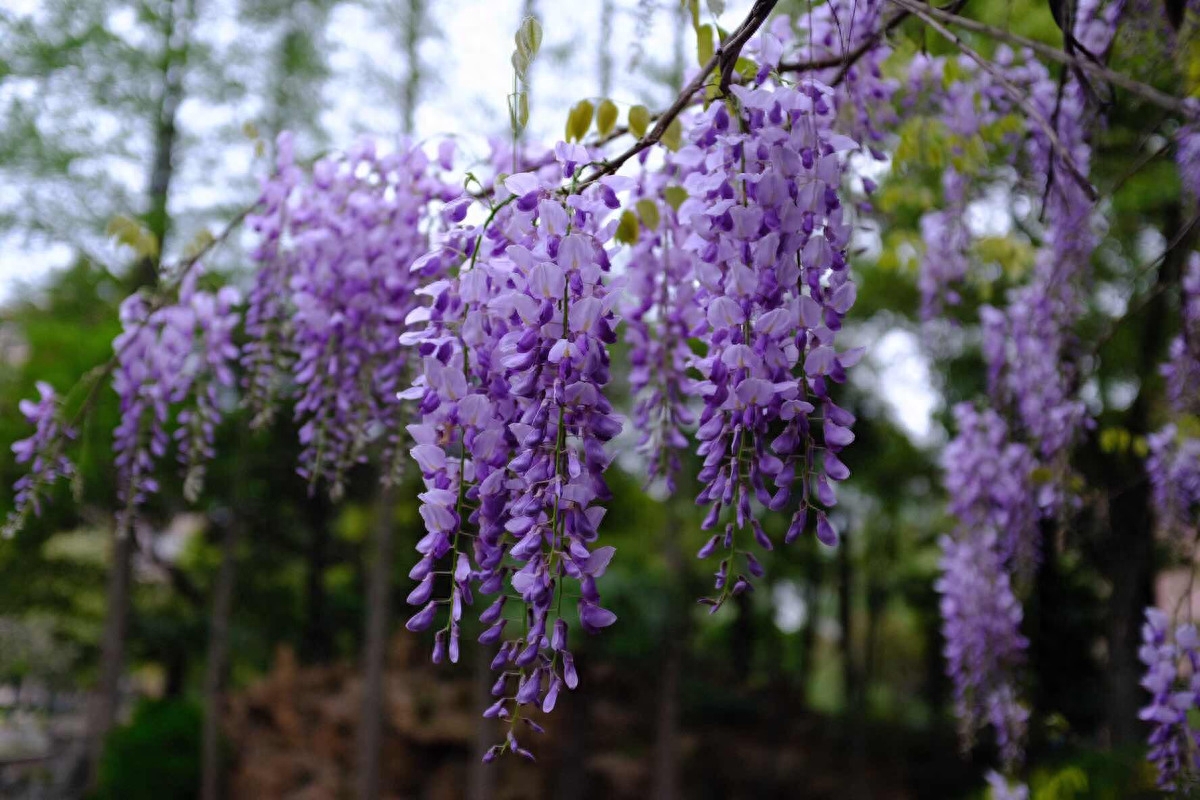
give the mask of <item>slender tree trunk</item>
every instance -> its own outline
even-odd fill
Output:
[[[1109,601],[1108,662],[1109,693],[1108,716],[1110,733],[1114,744],[1129,744],[1143,740],[1145,729],[1137,715],[1146,695],[1138,683],[1143,669],[1137,654],[1144,608],[1153,601],[1153,511],[1142,460],[1133,454],[1113,454],[1104,457],[1104,483],[1108,491],[1109,534],[1106,549],[1112,590]],[[1166,288],[1177,281],[1196,237],[1194,233],[1167,255],[1158,271],[1154,296],[1143,313],[1145,320],[1140,343],[1139,393],[1123,419],[1124,428],[1136,437],[1149,433],[1150,403],[1147,390],[1168,341]],[[1185,228],[1184,212],[1178,203],[1169,210],[1164,228],[1171,241]]]
[[[325,583],[325,571],[328,566],[330,537],[329,528],[332,516],[331,502],[322,487],[318,489],[307,505],[311,533],[306,562],[305,615],[300,644],[301,659],[308,663],[318,663],[326,661],[332,656],[333,650],[329,620],[328,600]]]
[[[384,681],[391,595],[394,487],[385,484],[380,491],[369,581],[367,613],[365,624],[366,640],[364,652],[362,707],[358,737],[358,800],[377,800],[381,790],[381,762],[385,723],[385,704]]]
[[[837,548],[837,559],[839,575],[838,595],[839,601],[839,621],[841,630],[842,674],[845,699],[848,710],[857,711],[860,699],[860,691],[857,667],[854,654],[853,610],[852,606],[853,590],[852,582],[853,578],[848,538],[843,536]]]
[[[98,683],[88,703],[85,738],[87,743],[87,785],[89,789],[96,789],[106,736],[113,726],[119,709],[120,697],[120,681],[124,663],[130,601],[134,541],[132,532],[118,530],[114,536],[106,593],[106,614],[101,643],[101,658]]]
[[[467,796],[468,800],[490,800],[494,795],[494,770],[491,765],[483,764],[482,757],[487,749],[497,741],[497,732],[494,722],[477,714],[473,750],[469,755],[468,791]],[[473,666],[475,693],[475,708],[487,707],[493,700],[489,691],[494,678],[490,665],[491,658],[487,648],[480,646],[470,648],[475,652]]]
[[[610,96],[612,91],[613,65],[613,59],[611,50],[613,34],[613,24],[614,8],[612,0],[602,0],[600,14],[600,30],[598,60],[599,86],[600,96],[606,98]]]
[[[148,183],[148,204],[145,218],[148,229],[157,239],[161,255],[170,227],[169,204],[171,186],[175,175],[174,152],[178,137],[177,117],[184,95],[183,83],[192,25],[195,18],[195,0],[173,0],[167,5],[162,27],[161,84],[153,126],[154,147]],[[135,280],[138,286],[150,286],[156,283],[161,257],[143,259],[139,264]]]
[[[669,604],[664,635],[664,652],[656,716],[653,777],[651,796],[657,800],[677,800],[681,791],[679,703],[681,676],[686,645],[689,603],[686,599],[687,589],[687,574],[685,560],[678,538],[682,525],[675,512],[676,506],[673,498],[668,501],[668,514],[663,546],[669,584]]]
[[[864,695],[859,666],[855,654],[853,570],[850,536],[843,534],[837,547],[839,616],[841,630],[842,672],[847,718],[849,725],[850,762],[852,766],[846,784],[848,796],[869,798],[873,795],[867,778],[867,763]]]
[[[423,78],[420,53],[420,47],[425,25],[425,0],[409,0],[408,14],[405,27],[403,44],[407,65],[407,73],[402,88],[402,132],[411,136],[415,133],[415,113],[420,101],[420,91]]]
[[[201,800],[218,800],[226,794],[222,791],[221,736],[221,721],[223,714],[224,686],[228,668],[230,624],[236,580],[236,552],[241,522],[232,518],[226,522],[222,546],[222,558],[214,586],[204,686],[204,714],[202,742]]]
[[[811,705],[809,695],[815,673],[816,633],[818,625],[820,589],[822,578],[822,564],[814,551],[813,540],[808,538],[805,542],[805,558],[806,562],[805,575],[806,581],[803,594],[806,612],[806,616],[800,637],[801,657],[801,697],[803,704],[807,707]]]

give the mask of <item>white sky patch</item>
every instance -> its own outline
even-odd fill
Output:
[[[935,435],[933,415],[941,400],[933,385],[929,361],[923,352],[916,336],[908,330],[893,328],[885,333],[868,351],[870,360],[878,374],[882,398],[898,423],[917,443],[930,443]]]
[[[807,622],[809,615],[808,605],[797,583],[793,581],[787,580],[773,584],[771,590],[775,625],[783,634],[792,634],[798,632]]]

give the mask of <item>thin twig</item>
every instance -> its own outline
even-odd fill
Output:
[[[929,25],[929,18],[1018,47],[1027,48],[1047,59],[1076,68],[1105,80],[1128,91],[1137,97],[1193,120],[1200,120],[1200,105],[1194,105],[1178,97],[1168,94],[1117,71],[1111,69],[1098,61],[1079,57],[1047,44],[1012,33],[1006,30],[931,6],[918,5],[910,0],[888,0],[920,17]]]
[[[692,104],[694,95],[706,86],[709,76],[719,69],[722,90],[727,90],[732,78],[734,66],[743,46],[765,21],[776,4],[778,0],[756,0],[749,14],[741,24],[717,49],[708,61],[659,117],[653,128],[626,150],[597,168],[577,185],[576,190],[581,189],[608,175],[615,173],[624,163],[660,141],[670,125],[684,109]]]
[[[1169,284],[1159,283],[1153,290],[1149,292],[1135,304],[1132,303],[1120,317],[1114,319],[1108,330],[1096,339],[1091,352],[1096,353],[1110,341],[1120,327],[1120,323],[1142,310],[1150,301],[1169,288]],[[1200,213],[1193,216],[1178,232],[1159,255],[1138,269],[1132,281],[1134,284],[1152,269],[1156,268],[1175,250],[1185,241],[1200,222]]]
[[[879,29],[869,36],[852,51],[841,55],[796,62],[781,62],[778,67],[778,72],[799,72],[820,71],[840,67],[834,78],[830,81],[830,85],[836,85],[842,82],[853,65],[878,45],[880,41],[902,23],[911,13],[906,10],[902,10],[889,20]]]
[[[1095,202],[1099,197],[1097,191],[1083,174],[1049,122],[1024,96],[1018,88],[991,62],[968,45],[956,34],[948,29],[927,13],[927,8],[909,0],[890,0],[894,3],[908,10],[953,44],[964,54],[992,76],[1003,87],[1010,97],[1022,110],[1043,132],[1064,166],[1085,193],[1091,202]]]

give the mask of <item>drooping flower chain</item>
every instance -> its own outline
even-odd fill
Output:
[[[579,626],[592,633],[613,623],[616,615],[600,606],[595,580],[605,572],[614,548],[593,548],[609,491],[602,475],[611,460],[604,447],[622,428],[602,390],[609,380],[608,346],[616,340],[608,245],[617,224],[608,218],[617,204],[612,188],[628,181],[608,178],[579,194],[560,195],[557,164],[535,173],[507,177],[486,222],[454,233],[445,247],[418,264],[458,260],[458,272],[425,288],[432,303],[411,315],[409,322],[428,324],[403,338],[421,353],[424,367],[408,397],[419,400],[420,422],[410,427],[426,488],[420,499],[428,533],[417,546],[423,557],[411,575],[421,581],[408,601],[423,608],[407,622],[412,631],[430,627],[443,604],[450,610],[435,638],[434,660],[458,658],[462,606],[471,603],[473,591],[498,596],[479,617],[486,627],[480,642],[500,645],[492,666],[501,672],[492,692],[498,699],[484,714],[507,721],[506,740],[487,752],[488,760],[508,750],[530,757],[517,738],[519,720],[538,730],[529,710],[552,711],[563,686],[574,688],[579,681],[568,645],[569,624],[564,609],[568,581],[576,585]],[[453,577],[447,599],[432,599],[437,564],[444,559],[452,565]],[[578,146],[558,149],[568,178],[588,156]],[[503,614],[511,592],[523,604],[515,621]]]
[[[703,559],[720,549],[726,553],[716,573],[717,596],[707,600],[714,610],[732,595],[746,590],[762,570],[746,536],[768,551],[774,546],[759,521],[757,509],[784,510],[798,493],[799,502],[783,540],[789,544],[805,530],[810,510],[815,510],[817,537],[829,545],[838,538],[825,510],[836,504],[835,484],[850,474],[837,453],[852,441],[853,416],[831,400],[830,389],[860,357],[860,351],[838,352],[834,347],[835,334],[856,297],[845,254],[851,231],[838,194],[846,162],[838,154],[856,147],[853,141],[833,131],[835,117],[830,88],[811,80],[797,87],[734,87],[736,119],[725,102],[712,105],[693,125],[690,144],[678,153],[674,161],[693,170],[682,182],[689,195],[678,211],[692,232],[682,246],[694,253],[698,300],[706,307],[704,320],[693,333],[707,344],[707,352],[693,363],[703,378],[696,387],[704,400],[697,433],[703,462],[699,502],[709,508],[702,527],[719,530],[698,553]]]
[[[265,238],[257,253],[262,262],[248,315],[248,331],[259,341],[245,355],[252,401],[270,402],[271,390],[283,382],[281,371],[294,373],[295,409],[302,445],[300,473],[311,481],[326,479],[335,497],[341,492],[347,471],[377,449],[385,482],[396,479],[401,463],[403,422],[397,393],[403,388],[407,362],[397,344],[405,316],[416,304],[419,277],[408,266],[427,249],[433,202],[453,199],[459,192],[443,183],[436,168],[449,169],[452,150],[443,145],[439,164],[431,161],[419,147],[404,145],[389,154],[379,154],[371,140],[363,138],[340,159],[324,158],[314,164],[310,178],[298,173],[290,162],[290,142],[281,142],[281,159],[276,174],[263,191],[264,213],[254,222]]]
[[[240,355],[232,337],[240,319],[238,291],[228,286],[214,293],[195,289],[198,270],[193,270],[184,280],[176,303],[155,309],[143,294],[134,294],[122,304],[120,315],[124,330],[113,342],[117,362],[113,374],[113,387],[119,397],[121,420],[114,433],[119,498],[124,508],[119,522],[121,530],[126,530],[136,509],[159,487],[154,475],[156,462],[166,454],[170,441],[169,426],[172,409],[178,410],[176,433],[179,458],[185,468],[185,492],[193,499],[202,487],[205,463],[212,457],[215,428],[222,415],[220,392],[234,388],[234,368]]]
[[[69,478],[75,474],[75,466],[64,453],[65,441],[75,438],[75,431],[60,420],[61,407],[57,393],[48,383],[40,381],[35,385],[39,396],[37,400],[21,400],[17,408],[34,430],[30,436],[14,443],[12,449],[17,464],[28,464],[28,470],[14,485],[14,507],[8,514],[0,534],[6,537],[14,535],[24,524],[30,513],[40,515],[42,502],[46,494],[59,479]]]

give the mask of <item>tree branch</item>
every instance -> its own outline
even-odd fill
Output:
[[[888,0],[894,4],[919,17],[932,27],[935,20],[1021,48],[1028,48],[1046,59],[1063,64],[1101,78],[1148,102],[1193,120],[1200,120],[1200,104],[1194,105],[1182,99],[1166,93],[1109,68],[1098,61],[1079,57],[1047,44],[1012,33],[1006,30],[931,6],[924,5],[908,0]]]
[[[1017,87],[991,62],[969,46],[956,34],[945,27],[926,11],[930,9],[911,0],[889,0],[895,4],[907,10],[956,46],[962,53],[975,62],[1001,85],[1009,96],[1036,125],[1041,128],[1061,162],[1085,193],[1090,201],[1095,202],[1100,195],[1083,174],[1049,122],[1024,96]]]
[[[715,53],[678,95],[674,101],[658,118],[653,128],[626,150],[596,169],[586,178],[579,183],[577,188],[581,189],[605,176],[615,173],[624,163],[660,141],[670,125],[692,102],[693,95],[705,88],[710,75],[715,71],[719,71],[722,90],[727,90],[732,77],[734,67],[744,45],[766,20],[778,0],[756,0],[747,17],[731,35],[717,49]]]

